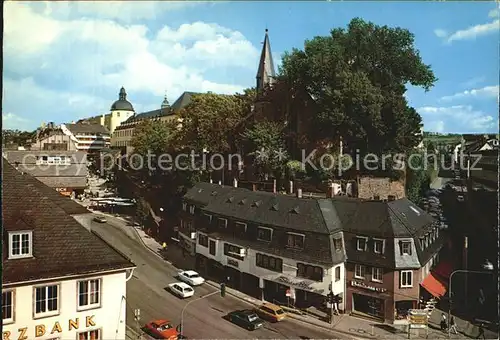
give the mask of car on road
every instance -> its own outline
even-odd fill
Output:
[[[205,281],[197,272],[190,270],[186,271],[183,271],[178,274],[178,278],[182,281],[192,286],[198,286],[204,283]]]
[[[160,339],[177,340],[179,339],[179,333],[171,324],[168,320],[162,320],[154,320],[148,323],[143,327],[143,331],[149,335],[156,339]]]
[[[251,310],[239,310],[231,312],[227,315],[230,322],[245,328],[251,331],[255,330],[263,326],[263,320],[259,318],[255,312]]]
[[[170,291],[174,294],[181,298],[186,298],[190,297],[194,295],[194,289],[190,286],[187,284],[183,282],[175,282],[177,283],[172,283],[168,285]]]
[[[93,218],[93,220],[99,223],[106,223],[107,221],[105,217],[103,216],[97,216]]]
[[[255,310],[256,314],[263,319],[268,320],[272,322],[278,322],[283,320],[286,318],[286,314],[283,309],[279,306],[274,304],[268,303],[264,303],[259,307]]]

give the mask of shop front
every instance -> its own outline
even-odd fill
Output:
[[[226,281],[227,286],[234,289],[240,290],[241,280],[241,273],[238,268],[239,262],[236,260],[228,259],[227,262],[228,266],[224,266],[224,270]]]
[[[282,304],[291,305],[300,308],[307,308],[313,306],[319,308],[323,307],[328,290],[314,287],[314,285],[323,284],[310,280],[296,278],[281,274],[278,275],[272,275],[264,277],[264,300],[271,302],[278,302]]]
[[[194,238],[194,239],[189,236],[183,234],[183,233],[179,232],[178,234],[179,240],[179,245],[182,249],[184,254],[187,255],[191,256],[195,256],[196,238]]]
[[[346,304],[346,309],[347,311],[360,316],[364,316],[386,321],[391,321],[394,319],[393,310],[393,304],[391,296],[386,288],[371,285],[362,281],[355,281],[353,280],[348,282]]]

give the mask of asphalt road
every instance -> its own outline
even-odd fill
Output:
[[[166,318],[171,321],[174,326],[180,324],[182,308],[190,301],[216,291],[214,287],[207,284],[195,288],[195,297],[183,300],[176,297],[166,290],[167,284],[178,281],[175,276],[178,269],[156,256],[146,249],[131,226],[125,226],[124,222],[118,219],[108,218],[108,223],[103,224],[92,222],[92,229],[98,233],[108,242],[132,259],[137,266],[132,277],[127,286],[127,325],[136,330],[150,320]],[[352,338],[343,334],[318,328],[301,322],[289,319],[279,323],[266,323],[262,329],[250,332],[227,321],[223,318],[229,311],[252,308],[251,305],[228,294],[223,298],[218,293],[204,299],[191,303],[184,313],[184,334],[190,339],[208,338],[245,339],[290,339],[311,338],[315,339]],[[140,309],[140,326],[134,319],[134,311],[136,307]]]

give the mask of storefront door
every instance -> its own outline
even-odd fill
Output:
[[[384,319],[384,300],[369,296],[360,294],[353,293],[353,310],[359,312],[375,317]]]

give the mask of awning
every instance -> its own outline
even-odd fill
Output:
[[[445,295],[447,288],[445,284],[440,280],[432,273],[431,273],[422,281],[421,286],[424,288],[435,297],[439,298]]]
[[[450,279],[449,278],[453,270],[453,267],[451,263],[447,261],[441,261],[432,271],[432,273],[436,274],[442,278],[446,279]]]

